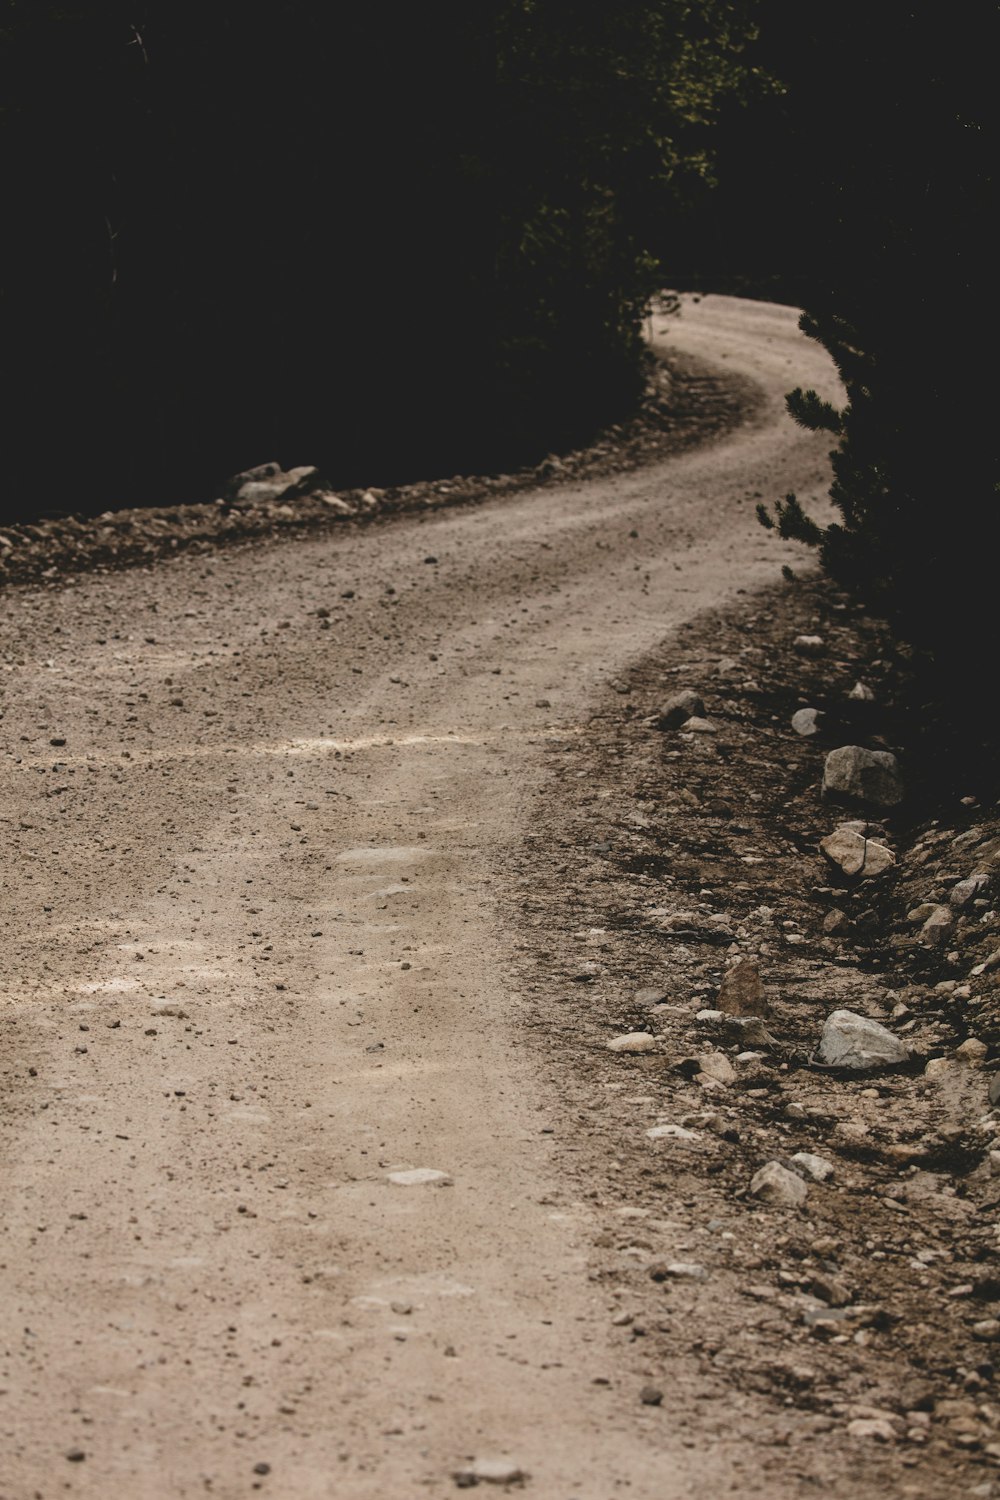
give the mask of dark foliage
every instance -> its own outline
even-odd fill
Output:
[[[8,228],[0,252],[0,410],[4,414],[4,508],[24,513],[210,498],[226,475],[258,461],[317,462],[341,486],[508,465],[584,436],[632,402],[641,383],[640,315],[658,278],[644,243],[683,179],[705,173],[706,131],[722,98],[739,84],[746,27],[741,0],[627,0],[619,6],[576,5],[564,0],[437,0],[431,5],[320,6],[313,0],[277,0],[265,7],[186,0],[6,0],[0,7],[0,150]]]
[[[507,439],[523,457],[589,436],[600,421],[617,417],[634,403],[643,380],[641,322],[652,295],[663,283],[663,267],[652,248],[664,240],[664,226],[710,177],[714,128],[724,101],[744,97],[751,77],[746,52],[753,33],[750,6],[735,0],[622,0],[612,5],[581,5],[571,0],[502,0],[498,28],[498,110],[494,184],[498,217],[496,304],[498,336],[498,415]]]
[[[0,255],[5,503],[71,509],[211,497],[226,474],[263,459],[321,464],[339,483],[377,483],[474,461],[478,423],[489,399],[489,205],[481,172],[494,58],[488,20],[476,6],[440,3],[424,8],[373,3],[355,11],[289,0],[262,7],[169,0],[88,0],[62,5],[7,0],[0,35],[5,107],[0,124],[8,228]]]
[[[831,494],[840,514],[836,524],[817,529],[791,497],[777,509],[783,533],[817,545],[828,572],[897,624],[909,641],[933,652],[953,683],[965,682],[993,628],[992,575],[999,535],[994,397],[986,371],[996,336],[992,164],[996,143],[992,58],[996,39],[996,6],[960,4],[944,17],[938,12],[892,0],[874,8],[853,0],[831,11],[764,1],[762,18],[781,21],[786,114],[793,127],[783,160],[800,153],[789,180],[800,239],[799,286],[807,310],[802,326],[831,352],[844,380],[848,402],[838,414],[810,392],[793,392],[789,409],[804,426],[838,434]]]

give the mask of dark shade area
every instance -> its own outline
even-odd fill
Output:
[[[73,510],[212,497],[227,474],[262,460],[318,463],[341,484],[384,482],[472,462],[488,394],[489,309],[481,290],[489,270],[490,206],[481,169],[494,58],[484,18],[475,6],[365,6],[355,19],[335,8],[284,0],[264,8],[173,2],[169,4],[13,5],[0,46],[5,101],[0,130],[8,224],[2,255],[4,502],[7,513],[38,504]]]
[[[317,464],[335,485],[384,484],[449,473],[503,469],[586,440],[600,424],[626,413],[642,387],[641,315],[659,274],[644,245],[650,224],[672,211],[704,169],[717,102],[740,88],[749,4],[741,0],[620,0],[614,7],[578,6],[563,0],[439,0],[421,7],[374,2],[355,9],[284,0],[263,7],[184,0],[7,0],[0,26],[0,145],[9,231],[0,246],[0,408],[4,422],[3,509],[8,516],[213,498],[227,475],[262,461]]]
[[[996,91],[992,65],[998,37],[996,5],[959,3],[947,13],[890,0],[875,8],[850,0],[831,10],[762,0],[761,56],[785,83],[786,93],[762,105],[749,136],[763,151],[756,170],[746,157],[700,225],[704,263],[723,277],[739,267],[723,258],[743,223],[743,271],[761,275],[769,265],[807,310],[806,329],[829,349],[844,377],[848,399],[843,413],[832,412],[802,393],[790,405],[803,426],[831,432],[838,524],[822,530],[808,524],[793,498],[779,509],[784,533],[815,543],[830,574],[895,623],[903,637],[934,658],[941,687],[969,698],[980,670],[980,652],[996,631],[992,580],[1000,532],[994,383],[988,373],[997,339],[995,253]],[[728,157],[743,146],[727,135]],[[756,201],[763,218],[748,217]]]

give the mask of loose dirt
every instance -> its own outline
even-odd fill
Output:
[[[783,412],[783,392],[799,382],[835,396],[834,373],[785,308],[708,297],[668,327],[675,345],[759,388],[752,415],[728,437],[638,470],[365,527],[348,527],[10,590],[1,606],[4,675],[3,1365],[3,1500],[53,1495],[357,1497],[445,1494],[480,1477],[558,1500],[692,1497],[707,1485],[736,1494],[948,1493],[943,1457],[920,1490],[877,1447],[811,1421],[793,1393],[834,1377],[788,1375],[787,1417],[775,1420],[774,1378],[720,1376],[718,1352],[742,1369],[743,1309],[692,1221],[721,1220],[705,1234],[770,1241],[792,1230],[717,1204],[728,1173],[642,1176],[646,1137],[614,1156],[577,1101],[608,1081],[607,1025],[567,1002],[562,964],[575,875],[554,846],[576,838],[580,802],[553,773],[553,757],[568,756],[578,787],[618,797],[601,716],[631,670],[737,592],[773,586],[791,552],[756,525],[754,503],[792,489],[818,506],[827,481],[826,443],[796,429]],[[704,1261],[709,1279],[677,1283],[678,1319],[638,1344],[630,1278],[609,1263],[608,1214],[622,1207],[645,1225],[626,1261],[665,1297],[643,1260]],[[597,928],[621,894],[611,869],[604,890],[585,897]]]

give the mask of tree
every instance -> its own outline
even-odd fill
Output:
[[[992,576],[998,539],[997,458],[992,394],[982,372],[995,332],[992,159],[995,146],[994,89],[988,63],[995,38],[996,7],[960,5],[944,27],[938,14],[894,0],[876,10],[853,2],[813,34],[812,55],[824,55],[841,109],[815,143],[811,209],[828,242],[807,287],[803,328],[830,350],[845,383],[846,405],[837,413],[809,392],[795,391],[788,400],[793,415],[806,427],[836,434],[831,495],[840,517],[832,526],[817,527],[791,496],[776,512],[781,533],[817,546],[827,571],[873,607],[894,619],[907,639],[937,656],[953,682],[967,681],[977,644],[993,627]]]
[[[753,36],[750,7],[736,0],[623,0],[618,5],[577,4],[570,0],[502,0],[498,9],[498,110],[494,189],[498,209],[497,284],[497,362],[501,427],[524,453],[578,440],[634,403],[643,377],[641,323],[651,296],[662,285],[663,269],[651,248],[664,238],[663,225],[693,186],[711,175],[712,128],[723,100],[742,93],[751,75],[745,52]]]

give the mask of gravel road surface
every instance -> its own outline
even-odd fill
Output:
[[[670,1500],[736,1481],[615,1384],[617,1363],[599,1287],[587,1277],[588,1203],[554,1208],[550,1084],[518,1029],[523,1002],[510,977],[517,921],[498,898],[497,873],[522,842],[530,793],[543,783],[546,743],[584,732],[594,691],[699,610],[774,579],[788,552],[754,520],[756,498],[823,493],[829,439],[801,432],[783,412],[783,393],[800,382],[834,394],[833,369],[785,308],[712,296],[659,323],[658,337],[759,383],[768,400],[753,422],[722,441],[634,473],[365,528],[242,546],[135,570],[10,591],[0,604],[3,675],[3,1240],[0,1496],[243,1497],[257,1491],[294,1500],[399,1500],[522,1471],[529,1491],[550,1500]]]

